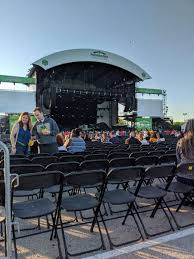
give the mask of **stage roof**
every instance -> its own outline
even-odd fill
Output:
[[[94,62],[108,64],[121,68],[133,74],[141,80],[143,81],[144,80],[152,78],[149,74],[137,65],[131,61],[123,57],[113,53],[105,51],[94,49],[72,49],[70,50],[66,50],[54,53],[44,57],[34,62],[33,65],[35,65],[39,66],[45,70],[47,70],[54,67],[65,64],[79,62]]]

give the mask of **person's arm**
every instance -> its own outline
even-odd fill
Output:
[[[16,140],[17,142],[16,137],[18,133],[19,127],[18,123],[16,123],[12,128],[10,136],[10,140],[12,148],[15,147],[16,147]]]
[[[52,119],[52,125],[50,135],[55,136],[59,133],[59,129],[57,123],[56,124],[55,120]]]
[[[64,144],[65,148],[67,148],[71,143],[71,139],[67,139]]]

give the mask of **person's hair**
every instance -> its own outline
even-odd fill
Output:
[[[188,120],[185,127],[185,131],[184,136],[180,141],[180,146],[182,150],[183,156],[187,158],[189,158],[194,155],[194,119],[189,119],[191,120]]]
[[[21,127],[22,129],[23,125],[22,118],[23,116],[27,116],[28,117],[28,121],[27,126],[28,130],[31,130],[32,128],[31,118],[29,113],[28,112],[25,112],[21,113],[17,122],[18,122],[20,128]]]
[[[56,141],[58,145],[59,146],[63,146],[64,144],[64,138],[62,134],[60,133],[56,135]]]
[[[41,114],[43,112],[41,108],[40,107],[36,107],[33,111],[34,112],[39,111]]]
[[[79,137],[80,135],[81,130],[79,128],[75,128],[77,129],[74,129],[71,131],[72,135],[72,137]]]

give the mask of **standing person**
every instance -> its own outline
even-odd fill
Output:
[[[194,119],[189,119],[186,124],[185,129],[184,137],[179,140],[177,144],[176,151],[177,163],[179,164],[191,162],[194,163]]]
[[[36,117],[37,121],[34,126],[32,132],[33,137],[37,140],[39,147],[39,153],[47,153],[51,154],[56,153],[58,152],[58,148],[56,140],[56,136],[59,132],[59,129],[56,122],[51,118],[47,117],[44,117],[42,110],[38,107],[36,107],[33,112],[34,112],[34,116]]]
[[[22,154],[27,155],[28,153],[28,145],[29,141],[31,138],[31,133],[32,127],[31,120],[30,116],[28,112],[24,112],[22,113],[21,113],[18,120],[13,127],[11,131],[10,138],[12,150],[12,154]]]

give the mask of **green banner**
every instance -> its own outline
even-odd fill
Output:
[[[148,118],[140,117],[142,118],[138,117],[140,118],[136,118],[136,129],[139,131],[148,129],[149,130],[153,129],[152,128],[152,118]]]
[[[17,121],[19,118],[20,114],[10,114],[9,117],[9,128],[11,133],[11,130],[13,126]],[[35,119],[34,115],[31,115],[32,126],[33,125],[34,125],[36,121],[36,117]]]

